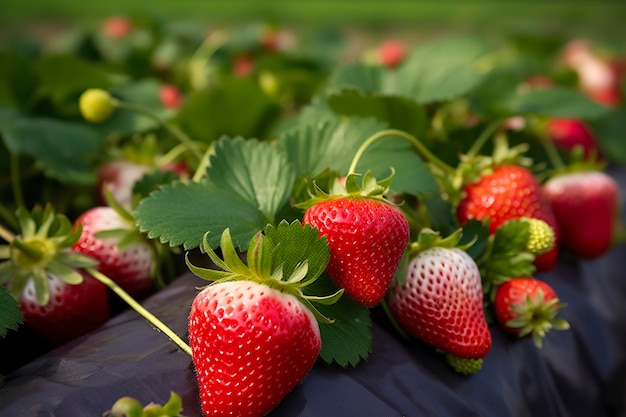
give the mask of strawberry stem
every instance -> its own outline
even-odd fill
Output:
[[[395,129],[387,129],[378,132],[366,139],[361,145],[357,151],[353,159],[347,175],[355,173],[357,165],[364,153],[370,145],[378,140],[388,136],[395,136],[403,139],[411,143],[422,156],[429,161],[444,171],[453,175],[455,170],[436,156],[414,136],[404,131]]]
[[[6,242],[10,243],[15,239],[15,235],[10,231],[4,227],[0,224],[0,238],[4,239]]]
[[[174,332],[166,325],[134,299],[116,283],[108,277],[100,272],[92,268],[86,268],[86,272],[115,292],[125,302],[138,313],[164,334],[182,350],[190,356],[192,355],[191,347],[186,343]]]
[[[493,122],[486,127],[468,151],[466,155],[470,157],[476,156],[487,141],[501,124],[500,120]]]
[[[203,154],[195,142],[190,139],[185,133],[170,123],[169,123],[162,119],[151,110],[142,106],[132,103],[124,102],[117,100],[112,100],[114,106],[118,108],[133,111],[137,113],[145,115],[158,123],[183,144],[200,160],[203,156]]]
[[[565,165],[553,141],[549,139],[542,139],[541,142],[549,160],[556,170],[560,170],[565,168]]]

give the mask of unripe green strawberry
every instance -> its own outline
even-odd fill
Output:
[[[527,244],[527,250],[534,255],[541,255],[553,249],[556,241],[555,233],[551,226],[542,220],[534,218],[527,218],[526,220],[529,225],[529,238]]]
[[[79,109],[83,117],[88,121],[96,123],[100,123],[109,119],[115,109],[114,104],[114,100],[109,92],[99,89],[93,88],[95,89],[89,89],[82,93],[79,99]]]

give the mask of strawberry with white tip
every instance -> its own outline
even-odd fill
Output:
[[[207,269],[195,266],[188,261],[190,270],[201,277],[214,282],[203,289],[194,299],[188,321],[189,340],[197,376],[203,414],[215,417],[235,415],[239,416],[260,417],[268,413],[309,373],[321,350],[320,330],[316,319],[330,322],[314,308],[312,302],[332,304],[341,296],[343,290],[329,296],[309,297],[302,290],[315,281],[322,272],[328,259],[328,247],[313,229],[296,222],[291,225],[297,239],[301,239],[304,233],[323,243],[326,255],[324,265],[312,272],[306,258],[290,271],[284,269],[287,258],[277,259],[277,244],[260,232],[254,237],[247,251],[247,265],[242,262],[234,246],[228,228],[222,235],[220,246],[224,259],[220,259],[210,247],[205,237],[203,249],[221,270]]]
[[[491,349],[492,339],[483,310],[483,292],[480,274],[477,264],[464,249],[457,246],[461,235],[460,230],[444,239],[440,238],[439,234],[429,229],[423,229],[417,241],[410,245],[408,269],[404,275],[395,277],[386,298],[390,311],[399,325],[411,335],[445,352],[448,362],[459,372],[466,374],[475,373],[481,368],[483,359]]]
[[[96,262],[91,258],[71,250],[71,246],[78,238],[81,232],[80,228],[73,229],[71,222],[64,216],[56,214],[49,204],[44,208],[37,206],[30,212],[22,208],[18,209],[17,213],[21,234],[13,238],[8,245],[0,246],[0,259],[6,259],[0,266],[0,284],[6,285],[13,296],[18,300],[26,325],[33,329],[43,343],[53,346],[63,344],[96,328],[108,320],[110,314],[106,286],[85,273],[82,269],[93,266]]]

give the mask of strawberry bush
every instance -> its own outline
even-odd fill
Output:
[[[304,35],[268,25],[254,25],[236,30],[176,27],[148,19],[112,18],[97,28],[75,28],[34,53],[18,47],[0,49],[0,197],[0,335],[5,348],[18,351],[27,343],[35,343],[18,365],[95,329],[130,305],[193,359],[205,415],[266,415],[303,379],[318,360],[340,368],[358,367],[372,352],[372,314],[382,310],[396,337],[433,347],[454,372],[469,375],[479,372],[492,345],[492,331],[533,338],[539,350],[551,330],[567,330],[570,324],[559,315],[567,305],[542,277],[560,261],[598,258],[622,242],[620,189],[607,170],[626,163],[622,134],[625,122],[623,52],[589,40],[524,36],[494,40],[471,36],[439,36],[410,45],[387,39],[348,59],[341,54],[350,44],[335,32]],[[208,280],[189,308],[189,335],[176,335],[140,304],[187,272]],[[131,396],[113,407],[109,415],[150,415]],[[179,398],[173,393],[167,407],[180,414]]]

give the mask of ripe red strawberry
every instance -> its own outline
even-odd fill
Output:
[[[540,348],[547,332],[552,329],[566,330],[570,325],[563,319],[556,317],[556,313],[566,306],[561,304],[553,288],[545,282],[531,277],[513,278],[497,287],[493,304],[494,314],[500,327],[507,332],[520,337],[531,336],[535,344]]]
[[[127,17],[119,16],[114,16],[106,19],[102,24],[102,32],[109,37],[113,39],[120,39],[126,37],[133,31],[134,27],[133,23]]]
[[[554,118],[548,120],[546,124],[546,128],[550,139],[556,146],[567,151],[572,151],[577,146],[582,147],[584,157],[587,158],[593,155],[598,156],[601,154],[595,137],[583,121],[573,118]]]
[[[114,281],[133,297],[142,298],[151,292],[155,287],[156,265],[156,255],[154,250],[147,239],[140,234],[131,219],[124,217],[112,207],[102,206],[89,209],[78,217],[76,224],[82,225],[82,234],[76,243],[72,246],[73,250],[91,257],[98,261],[97,269]]]
[[[412,245],[408,268],[403,282],[398,279],[393,281],[386,298],[391,312],[402,328],[415,337],[458,358],[473,359],[483,358],[491,348],[491,335],[485,318],[483,306],[483,292],[480,273],[477,264],[465,251],[457,247],[431,246]]]
[[[159,96],[161,103],[165,108],[174,110],[179,108],[182,104],[183,98],[181,91],[174,85],[170,84],[165,84],[160,87]]]
[[[497,228],[509,220],[524,217],[536,218],[544,221],[553,228],[555,235],[555,245],[553,249],[536,257],[535,264],[538,270],[544,271],[553,267],[557,260],[559,236],[559,228],[551,206],[543,192],[540,184],[529,170],[519,165],[502,165],[495,168],[492,173],[484,174],[476,181],[465,186],[463,190],[464,195],[457,207],[457,216],[461,225],[472,219],[482,220],[488,217],[490,221],[490,233],[494,233]]]
[[[587,259],[595,258],[607,252],[613,243],[618,220],[619,187],[615,180],[605,173],[600,171],[584,171],[558,175],[551,178],[543,185],[544,192],[551,204],[559,225],[561,236],[561,246],[576,256]]]
[[[35,286],[33,281],[29,281],[18,300],[26,323],[44,341],[53,345],[60,345],[70,341],[98,327],[108,320],[110,316],[107,290],[106,286],[84,272],[79,270],[83,278],[82,283],[74,285],[62,281],[52,273],[47,275],[50,295],[50,302],[43,306],[37,301]]]
[[[254,62],[251,56],[245,55],[241,55],[234,58],[233,64],[233,74],[237,77],[244,77],[248,76],[252,73],[254,66]]]
[[[206,416],[218,416],[234,415],[232,410],[237,410],[236,416],[263,416],[276,406],[282,399],[309,372],[322,348],[318,325],[314,317],[297,298],[264,285],[248,281],[235,281],[210,285],[200,292],[194,300],[189,318],[189,338],[201,393],[202,408]]]
[[[203,413],[207,416],[265,416],[309,373],[321,350],[320,331],[311,299],[300,290],[313,281],[323,272],[325,261],[311,268],[316,271],[309,276],[308,259],[304,259],[289,275],[283,269],[285,259],[300,258],[292,252],[279,259],[271,259],[280,255],[276,249],[280,242],[275,243],[259,232],[252,241],[247,251],[247,265],[240,259],[226,228],[220,243],[223,260],[218,257],[205,240],[203,250],[222,271],[197,267],[188,262],[191,270],[197,275],[213,282],[202,290],[193,301],[188,321],[189,341],[197,376]],[[291,230],[299,234],[290,236],[299,240],[306,230],[298,223]],[[342,292],[324,297],[331,305]],[[309,235],[316,235],[315,231],[308,229]]]
[[[361,191],[355,191],[350,195],[336,195],[316,200],[306,211],[302,221],[318,229],[320,236],[325,236],[330,246],[330,260],[326,269],[328,274],[339,287],[345,289],[346,294],[362,305],[373,306],[379,303],[384,297],[406,248],[409,238],[409,225],[403,214],[394,206],[380,198],[365,197],[357,194]],[[366,175],[364,182],[372,179]],[[351,181],[348,175],[347,184]]]
[[[18,209],[17,215],[21,233],[17,236],[13,237],[8,245],[0,247],[0,259],[6,259],[0,266],[0,285],[5,285],[19,303],[26,324],[41,336],[43,343],[55,345],[64,343],[97,327],[109,318],[109,308],[106,287],[102,284],[84,273],[81,269],[93,266],[96,262],[88,256],[74,252],[70,248],[80,235],[80,229],[73,229],[71,222],[64,216],[54,213],[50,205],[43,208],[36,206],[31,213],[22,208]]]
[[[394,68],[398,66],[405,58],[407,53],[406,48],[404,44],[398,41],[394,40],[388,40],[379,45],[378,50],[378,56],[380,61],[383,66],[390,68]]]

